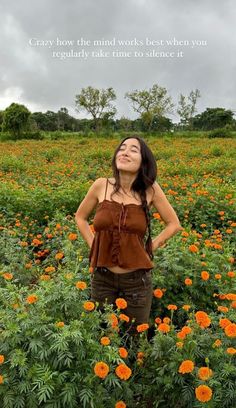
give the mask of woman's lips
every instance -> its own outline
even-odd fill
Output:
[[[122,161],[129,162],[129,160],[124,158],[121,158],[118,160]]]

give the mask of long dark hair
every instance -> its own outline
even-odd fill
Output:
[[[119,171],[116,166],[116,156],[123,142],[128,139],[133,138],[137,139],[139,141],[141,150],[141,155],[142,159],[139,171],[136,178],[132,184],[131,189],[139,194],[142,203],[142,207],[145,213],[148,229],[148,236],[145,245],[146,250],[152,260],[153,258],[152,246],[151,233],[151,218],[149,209],[147,203],[146,194],[146,190],[150,185],[153,189],[152,185],[155,181],[157,177],[157,166],[155,158],[152,152],[143,139],[138,136],[134,134],[123,139],[115,150],[112,160],[113,175],[115,179],[114,191],[112,192],[111,196],[117,192],[121,186],[120,187]]]

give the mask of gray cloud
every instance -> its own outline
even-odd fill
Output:
[[[0,110],[6,107],[13,101],[26,104],[31,110],[56,110],[65,105],[73,116],[78,116],[74,104],[75,95],[80,92],[81,88],[90,85],[101,88],[113,87],[117,94],[118,117],[122,116],[137,117],[124,97],[125,92],[135,89],[150,88],[155,82],[167,88],[177,105],[179,93],[188,94],[193,89],[199,88],[202,95],[197,106],[199,112],[210,106],[221,106],[234,110],[236,87],[235,77],[236,59],[236,37],[235,28],[236,6],[233,0],[218,1],[210,0],[199,2],[187,0],[105,0],[93,1],[71,0],[67,2],[60,0],[33,2],[29,0],[20,0],[14,3],[2,0],[0,7],[0,25],[1,37],[0,54],[1,58],[0,73]],[[115,36],[116,46],[112,48],[102,47],[105,51],[150,51],[183,51],[184,58],[158,58],[154,57],[130,58],[70,58],[63,60],[52,57],[52,51],[79,51],[79,47],[59,47],[51,49],[45,46],[32,47],[29,43],[30,38],[45,40],[61,39],[76,40],[82,37],[92,41],[97,39],[112,40]],[[190,46],[160,47],[151,46],[135,47],[118,47],[117,39],[128,40],[135,39],[145,41],[146,38],[165,41],[174,37],[178,40],[202,40],[207,42],[207,46]],[[95,47],[83,48],[91,52]],[[171,117],[176,122],[176,115]]]

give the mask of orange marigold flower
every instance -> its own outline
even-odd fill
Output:
[[[167,307],[168,310],[177,310],[177,306],[173,304],[169,304]]]
[[[126,408],[126,404],[121,400],[117,402],[116,401],[115,408]]]
[[[57,322],[56,325],[55,323],[56,327],[62,328],[60,327],[64,327],[65,323],[63,321],[59,321],[61,322]]]
[[[75,285],[76,287],[77,288],[83,290],[87,288],[87,284],[83,281],[77,281]]]
[[[47,281],[51,279],[51,277],[49,275],[45,274],[44,274],[40,276],[40,280],[45,281]]]
[[[125,380],[129,379],[130,375],[131,377],[132,372],[130,368],[126,365],[124,364],[120,364],[116,367],[115,372],[116,374],[120,379]]]
[[[210,400],[211,400],[212,396],[212,389],[209,387],[205,385],[199,385],[195,390],[195,394],[197,399],[202,402],[206,402]]]
[[[130,318],[125,314],[120,314],[119,317],[120,320],[127,322],[129,322]]]
[[[194,253],[198,252],[198,247],[195,245],[193,244],[189,246],[189,251]]]
[[[115,314],[113,312],[111,315],[110,313],[109,320],[110,321],[112,328],[113,328],[117,327],[119,323],[117,318]]]
[[[206,280],[204,281],[208,280],[210,275],[209,274],[207,271],[203,271],[202,270],[201,275],[202,280]]]
[[[142,332],[148,329],[149,328],[149,324],[145,323],[142,324],[138,325],[137,326],[137,330],[138,332]]]
[[[71,242],[72,241],[76,240],[78,235],[75,233],[70,233],[68,234],[68,238]]]
[[[97,376],[103,379],[108,375],[109,371],[109,366],[105,363],[102,361],[98,362],[97,362],[94,367],[94,371]]]
[[[227,348],[226,352],[229,354],[233,354],[232,355],[236,354],[236,349],[232,347],[228,347],[230,348]]]
[[[206,367],[201,367],[200,369],[199,367],[198,374],[198,378],[199,378],[204,381],[208,380],[213,374],[212,370],[210,368]]]
[[[46,273],[55,272],[56,268],[52,266],[49,266],[45,268],[45,271]]]
[[[228,319],[226,318],[221,318],[219,322],[219,326],[222,328],[224,328],[232,322]]]
[[[184,282],[186,283],[184,284],[188,286],[192,285],[192,280],[190,278],[186,278]]]
[[[164,317],[163,319],[163,323],[168,324],[172,321],[171,320],[169,317]]]
[[[157,298],[161,298],[163,295],[163,291],[159,288],[158,288],[153,291],[153,295]]]
[[[11,280],[13,278],[13,274],[11,273],[4,273],[2,276],[7,280]]]
[[[33,295],[29,295],[26,300],[27,303],[32,304],[36,302],[37,302],[38,298],[39,297],[35,294],[31,294]]]
[[[1,374],[0,376],[0,384],[3,384],[4,382],[4,378]]]
[[[120,347],[119,350],[119,354],[121,358],[127,358],[128,354],[127,350],[123,347]]]
[[[109,337],[103,336],[105,337],[103,337],[100,339],[100,343],[105,346],[110,344],[110,340]]]
[[[236,301],[233,301],[231,304],[232,308],[236,308]]]
[[[95,232],[94,227],[93,223],[92,225],[91,223],[89,226],[92,232],[94,233]]]
[[[156,213],[153,213],[153,217],[157,219],[161,219],[161,217],[159,213],[158,212],[154,212]]]
[[[32,268],[32,264],[30,263],[26,263],[25,266],[26,269],[31,269]]]
[[[83,308],[88,311],[92,311],[95,307],[95,304],[94,303],[90,301],[86,301],[83,305]]]
[[[183,346],[183,342],[176,342],[176,345],[178,348],[182,348]]]
[[[23,248],[24,247],[28,246],[28,242],[26,241],[21,241],[20,244]]]
[[[0,364],[3,364],[5,360],[5,359],[4,355],[0,355]]]
[[[138,352],[137,355],[138,360],[139,359],[143,359],[144,357],[144,352]]]
[[[224,328],[225,334],[229,337],[236,337],[236,325],[235,323],[231,323]]]
[[[188,311],[191,307],[192,306],[185,304],[187,305],[183,305],[182,308],[186,311]]]
[[[233,300],[231,301],[236,300],[236,294],[232,293],[229,293],[225,295],[225,298],[228,300]]]
[[[222,275],[220,274],[215,274],[215,279],[219,280],[220,278],[221,280]]]
[[[160,331],[164,333],[168,333],[170,330],[170,326],[168,324],[162,323],[160,325],[159,323],[158,330],[159,331]]]
[[[179,367],[178,372],[182,374],[189,373],[193,371],[194,367],[194,362],[190,360],[184,360]]]
[[[215,340],[215,341],[213,345],[215,347],[220,347],[222,345],[222,341],[219,339]]]
[[[121,298],[117,298],[115,301],[117,308],[122,309],[128,308],[127,307],[127,303],[125,299]]]
[[[64,253],[60,252],[59,252],[55,255],[55,259],[59,260],[63,258],[64,257]]]
[[[202,311],[199,311],[195,313],[195,317],[197,322],[201,328],[205,328],[209,326],[211,324],[211,320],[207,314],[208,313],[206,313]]]
[[[233,271],[228,271],[227,274],[230,278],[234,278],[235,276],[235,272]]]
[[[155,319],[155,323],[158,324],[162,323],[162,319],[160,317],[156,317]]]
[[[227,308],[229,307],[222,306],[218,306],[217,310],[218,308],[218,311],[225,313],[227,313],[229,309]]]
[[[177,334],[177,338],[182,339],[182,340],[185,339],[186,335],[187,334],[182,331],[182,330],[178,333]]]
[[[13,309],[18,309],[16,308],[20,307],[19,303],[15,303],[13,304],[12,305]]]
[[[192,332],[192,329],[188,326],[183,326],[181,330],[183,331],[181,332],[185,332],[183,333],[188,334]]]

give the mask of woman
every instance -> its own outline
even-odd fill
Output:
[[[91,300],[98,302],[101,309],[105,302],[114,304],[117,298],[124,298],[128,305],[123,311],[135,325],[148,323],[151,307],[153,290],[151,272],[154,266],[153,259],[153,252],[172,236],[182,229],[178,217],[170,204],[161,188],[156,181],[157,173],[156,161],[150,149],[140,137],[135,135],[124,138],[116,149],[112,160],[113,178],[99,178],[93,183],[79,207],[75,216],[76,222],[83,238],[90,248],[89,261],[93,271],[91,281]],[[152,206],[158,211],[166,226],[159,235],[152,240],[151,235],[149,211]],[[95,236],[90,228],[87,219],[96,206],[96,212],[93,222]],[[147,238],[144,244],[144,239],[147,232]]]

